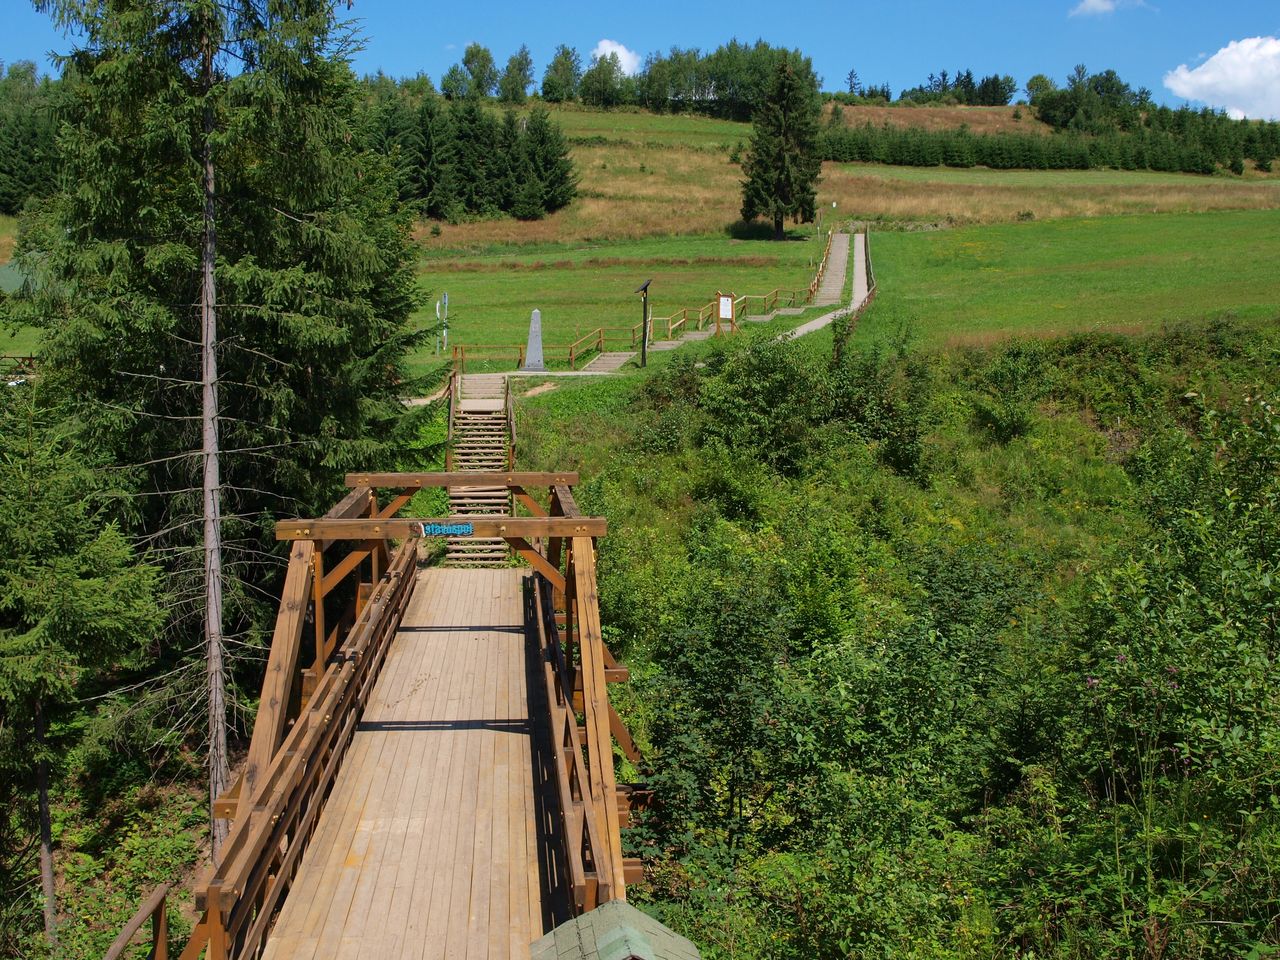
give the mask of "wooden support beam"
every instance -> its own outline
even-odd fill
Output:
[[[546,487],[557,485],[573,486],[579,482],[579,474],[575,472],[519,472],[515,471],[471,472],[454,471],[431,473],[392,472],[386,473],[354,473],[346,475],[346,484],[353,487],[414,488],[463,486]]]
[[[410,519],[406,518],[296,519],[278,521],[275,530],[277,540],[400,539],[427,536],[470,536],[481,538],[579,537],[590,538],[607,534],[607,523],[603,517],[545,518],[515,518],[499,516],[468,515],[439,518]]]
[[[376,515],[380,518],[387,518],[393,516],[409,502],[418,491],[415,488],[399,494],[392,498],[387,505],[379,510]]]
[[[274,631],[257,714],[243,777],[243,783],[235,815],[238,820],[247,813],[247,799],[254,794],[260,779],[270,766],[277,748],[284,738],[289,703],[300,654],[303,629],[311,594],[313,561],[317,555],[314,542],[300,541],[293,544]]]
[[[560,514],[567,517],[575,517],[582,516],[568,484],[555,484],[553,490],[554,501],[558,504]]]
[[[554,589],[563,592],[565,585],[565,578],[558,569],[551,565],[549,561],[527,541],[518,537],[508,537],[508,542],[512,548],[529,562],[531,566],[545,577],[552,585]]]
[[[511,492],[519,502],[523,505],[536,517],[547,517],[548,513],[536,500],[525,491],[523,487],[517,486],[511,488]]]
[[[350,554],[325,574],[323,580],[321,588],[323,596],[327,596],[350,573],[354,570],[375,550],[382,541],[378,540],[367,540],[354,549]]]

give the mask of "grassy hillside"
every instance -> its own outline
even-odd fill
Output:
[[[9,215],[0,214],[0,265],[6,264],[12,257],[17,234],[17,218]]]
[[[574,107],[551,111],[573,142],[572,154],[581,177],[580,197],[568,208],[536,223],[496,220],[455,225],[441,224],[438,237],[424,227],[420,239],[429,250],[469,250],[496,244],[576,242],[719,233],[739,218],[741,169],[728,158],[735,145],[750,141],[750,125],[699,117],[659,115],[638,111],[600,112]],[[1012,221],[1029,212],[1036,217],[1097,216],[1143,212],[1182,212],[1280,207],[1280,173],[1265,179],[1251,172],[1248,178],[1169,175],[1120,171],[1007,172],[827,163],[818,190],[818,206],[826,211],[836,201],[840,216],[882,220],[973,223]],[[943,116],[961,120],[991,114],[1015,126],[1005,108],[860,108],[845,110],[883,110],[897,123],[940,124]]]
[[[926,344],[974,344],[1018,334],[1050,337],[1080,330],[1145,330],[1175,321],[1231,315],[1248,318],[1280,315],[1280,286],[1276,285],[1274,265],[1280,257],[1280,235],[1275,214],[1261,210],[1206,214],[1154,215],[999,225],[930,232],[874,234],[874,258],[880,296],[855,333],[855,343],[883,342],[905,331]]]
[[[908,103],[894,106],[841,105],[840,116],[845,127],[858,127],[866,124],[932,130],[957,130],[963,127],[976,134],[1021,133],[1051,134],[1052,128],[1038,120],[1031,108],[1012,106],[916,106]],[[824,106],[824,119],[830,118],[834,104]]]

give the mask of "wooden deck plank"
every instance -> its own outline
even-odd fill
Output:
[[[452,823],[456,808],[453,798],[459,795],[462,787],[461,773],[467,761],[463,743],[446,727],[441,759],[437,761],[434,776],[440,786],[435,809],[438,819],[433,838],[430,882],[426,889],[426,900],[432,907],[426,914],[425,934],[421,941],[420,957],[424,960],[441,960],[445,955],[452,873],[452,851],[456,836],[447,831],[446,825]],[[449,683],[441,688],[439,693],[444,721],[454,719],[459,715],[463,687],[470,682],[463,660],[458,654],[460,644],[454,639],[462,634],[447,634],[446,639],[455,656],[449,661]],[[445,622],[452,625],[460,624],[474,604],[476,578],[474,574],[465,581],[466,596]]]
[[[457,826],[453,857],[453,867],[448,897],[449,920],[447,927],[445,960],[462,960],[466,958],[471,909],[471,880],[474,867],[475,832],[467,827],[475,823],[480,774],[480,737],[469,737],[468,748],[476,758],[465,764],[459,775],[460,789],[450,817]],[[455,714],[463,723],[470,722],[478,712],[476,702],[483,694],[485,676],[490,667],[492,644],[478,641],[476,650],[464,667],[469,696],[466,702],[456,705],[460,713]],[[476,571],[476,581],[479,587],[472,614],[482,622],[490,619],[484,583],[491,571]]]
[[[434,784],[433,764],[445,738],[438,736],[419,736],[414,738],[420,746],[411,761],[415,771],[405,844],[391,895],[385,935],[377,949],[370,952],[370,957],[401,956],[414,953],[418,948],[418,920],[422,911],[413,909],[415,891],[420,889],[420,871],[426,859],[431,818],[431,797]],[[428,725],[443,719],[443,704],[438,694],[440,685],[447,680],[449,644],[427,644],[424,660],[430,687],[425,690],[420,716]],[[432,599],[448,614],[457,599],[456,592],[449,594],[438,594]]]
[[[439,773],[447,786],[440,807],[440,830],[435,852],[435,869],[431,878],[431,907],[426,937],[425,957],[429,960],[442,960],[448,953],[449,920],[458,907],[453,902],[453,881],[458,852],[458,829],[448,829],[457,824],[461,814],[463,792],[466,787],[466,771],[471,762],[466,743],[458,734],[462,731],[446,729],[449,745],[449,762]],[[475,683],[474,670],[470,666],[470,658],[475,656],[474,646],[469,645],[464,650],[454,635],[449,635],[454,655],[450,670],[454,681],[445,700],[444,716],[449,722],[462,716],[466,691]],[[484,578],[479,571],[474,571],[467,579],[467,598],[450,625],[462,625],[479,603],[479,581]]]
[[[397,742],[390,782],[394,784],[393,806],[383,811],[386,829],[382,833],[386,844],[374,882],[367,887],[368,900],[358,899],[352,910],[367,927],[361,933],[360,960],[374,960],[398,953],[409,911],[409,905],[405,896],[396,897],[402,863],[416,859],[423,826],[414,803],[423,751],[438,738],[415,735],[408,729],[396,728],[383,734]],[[421,636],[405,631],[398,638],[406,656],[403,664],[397,664],[397,668],[404,669],[410,680],[395,703],[389,706],[385,723],[406,724],[426,717],[430,686],[440,667],[434,655],[442,650],[442,645],[423,642]],[[439,597],[438,590],[429,591],[424,601],[428,605]],[[393,796],[389,793],[384,793],[384,803]]]
[[[432,777],[435,784],[432,799],[433,824],[425,873],[420,882],[423,895],[415,898],[430,905],[430,909],[424,910],[418,922],[421,929],[416,956],[429,960],[437,960],[444,955],[444,930],[447,923],[447,900],[442,906],[438,898],[447,894],[453,835],[447,831],[450,797],[459,789],[455,773],[466,760],[457,739],[445,725],[455,716],[466,679],[459,656],[458,634],[444,634],[446,653],[446,676],[435,692],[441,727],[441,745],[433,766]],[[454,605],[442,613],[441,620],[446,625],[459,624],[473,603],[474,579],[470,578],[453,592]]]
[[[530,653],[523,634],[522,570],[432,570],[424,571],[352,743],[269,943],[271,960],[332,960],[378,958],[527,960],[529,943],[541,933],[542,899],[534,809],[527,657]]]

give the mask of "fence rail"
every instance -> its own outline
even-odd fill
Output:
[[[636,349],[642,336],[643,322],[627,327],[597,327],[568,345],[544,345],[544,357],[565,356],[570,370],[575,370],[584,356],[597,352],[603,352],[610,347]],[[761,295],[741,295],[735,301],[735,309],[741,308],[744,316],[763,315],[780,308],[791,308],[804,306],[812,302],[821,286],[829,262],[834,230],[830,230],[814,276],[807,289],[786,291],[777,289]],[[650,317],[650,340],[675,340],[691,329],[701,331],[718,316],[717,301],[712,300],[699,308],[684,308],[667,316]],[[524,366],[525,345],[454,345],[453,359],[455,368],[464,373],[467,360],[495,360],[502,363],[510,363],[513,357],[517,368]]]

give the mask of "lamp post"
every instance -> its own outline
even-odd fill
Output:
[[[648,295],[648,288],[653,280],[649,278],[635,292],[641,294],[642,299],[641,350],[641,367],[647,367],[647,345],[650,333],[649,326]]]

